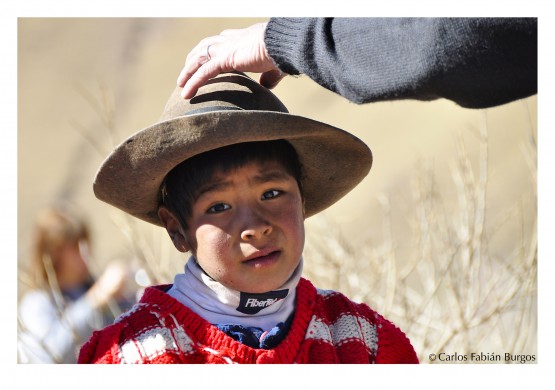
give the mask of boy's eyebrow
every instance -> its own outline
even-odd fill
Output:
[[[266,171],[254,177],[254,181],[257,183],[264,183],[272,181],[282,181],[289,180],[291,176],[285,172],[284,171],[275,169],[275,170]]]
[[[196,197],[197,199],[201,197],[203,195],[210,192],[221,191],[222,191],[232,186],[232,185],[231,181],[223,179],[218,181],[209,183],[203,186],[199,189]]]
[[[284,181],[289,179],[290,175],[283,171],[279,170],[271,170],[255,175],[253,181],[257,184],[261,184],[272,181]],[[210,192],[223,191],[231,187],[232,187],[232,182],[226,179],[222,179],[207,184],[203,186],[198,190],[197,199],[203,195]]]

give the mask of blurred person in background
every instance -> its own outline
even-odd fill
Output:
[[[189,53],[177,81],[178,86],[183,87],[182,95],[188,99],[192,98],[200,85],[220,73],[234,71],[261,73],[260,83],[267,88],[274,88],[285,76],[305,74],[320,85],[358,104],[403,99],[430,100],[446,98],[465,108],[483,108],[496,106],[537,94],[537,18],[270,18],[268,22],[255,24],[245,29],[225,30],[218,35],[204,38]]]
[[[23,296],[19,305],[19,363],[76,363],[78,349],[94,330],[102,327],[111,322],[120,310],[132,304],[125,293],[126,281],[128,274],[127,268],[119,262],[109,263],[103,274],[96,280],[92,277],[87,264],[90,233],[86,223],[77,213],[60,208],[49,208],[38,214],[31,243],[31,289]]]

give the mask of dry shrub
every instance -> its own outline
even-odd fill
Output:
[[[537,306],[537,218],[523,213],[531,208],[529,204],[516,204],[499,220],[486,225],[488,178],[488,137],[485,112],[479,138],[480,153],[476,172],[461,140],[458,146],[459,154],[451,169],[452,184],[457,194],[456,203],[442,197],[429,164],[424,164],[411,187],[414,198],[414,214],[404,216],[412,222],[412,233],[411,237],[399,236],[392,228],[391,203],[388,195],[377,195],[383,212],[383,240],[382,244],[351,245],[337,226],[325,218],[320,218],[317,229],[308,234],[305,256],[310,259],[304,273],[316,284],[341,291],[355,300],[365,302],[396,324],[408,335],[422,362],[429,362],[429,355],[441,353],[467,355],[474,353],[506,354],[536,354]],[[507,225],[515,225],[519,234],[510,241],[503,256],[493,254],[488,245],[490,240]],[[524,150],[530,168],[532,209],[536,210],[536,144],[532,135]],[[399,247],[408,245],[411,250],[401,251]]]

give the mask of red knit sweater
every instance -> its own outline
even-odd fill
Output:
[[[78,363],[106,363],[110,364],[129,363],[419,363],[416,354],[405,334],[387,320],[364,304],[357,304],[338,292],[316,289],[307,279],[301,279],[297,288],[296,310],[292,324],[286,337],[276,348],[269,350],[251,348],[236,341],[162,291],[163,287],[151,287],[146,289],[139,303],[127,313],[123,314],[115,323],[99,331],[94,332],[90,340],[81,348]]]

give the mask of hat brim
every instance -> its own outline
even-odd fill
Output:
[[[368,173],[372,164],[372,154],[367,145],[353,135],[336,127],[304,117],[272,111],[259,111],[236,110],[230,111],[217,111],[180,117],[155,124],[136,133],[119,145],[103,163],[96,176],[93,186],[96,197],[144,221],[161,226],[158,214],[160,187],[167,173],[184,160],[204,152],[237,143],[283,139],[287,141],[295,148],[302,166],[303,177],[302,182],[306,216],[309,217],[329,207],[356,186]]]

